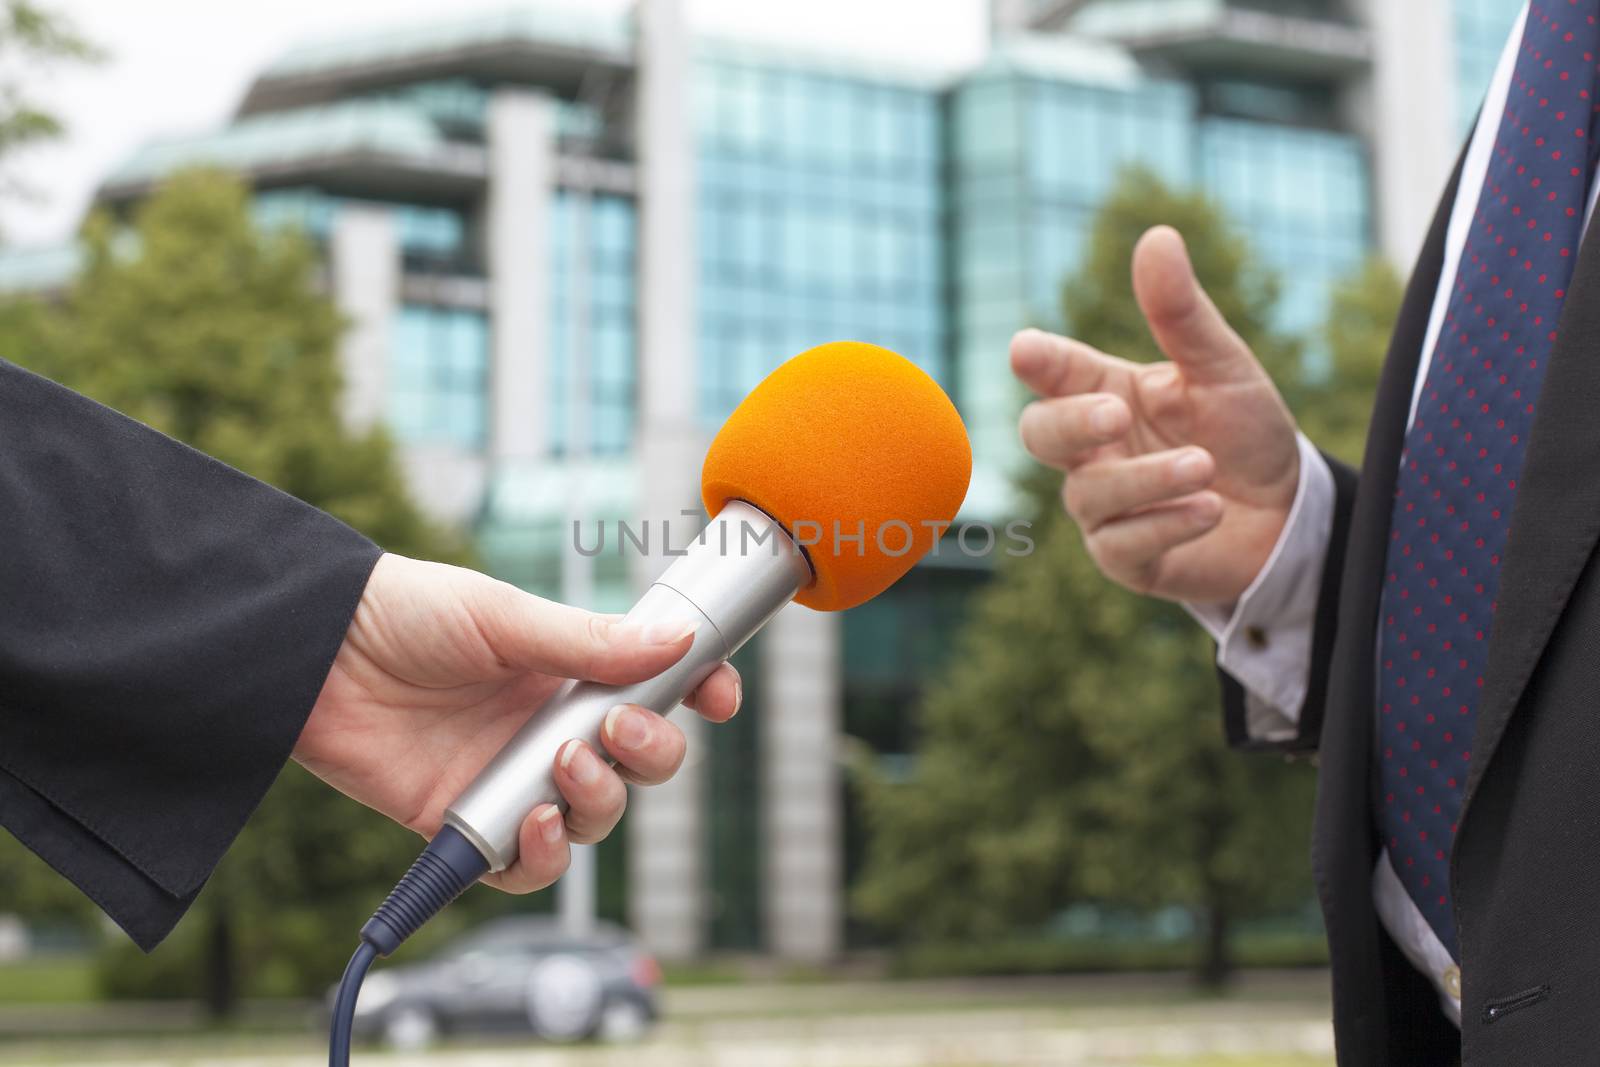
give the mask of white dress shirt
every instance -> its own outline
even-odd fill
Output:
[[[1320,574],[1330,541],[1335,492],[1332,474],[1323,458],[1302,435],[1300,439],[1301,477],[1286,525],[1265,566],[1234,606],[1185,605],[1217,642],[1219,666],[1241,684],[1246,694],[1246,724],[1250,737],[1269,741],[1293,739],[1308,685],[1312,637]],[[1409,418],[1413,418],[1441,328],[1504,110],[1527,13],[1526,4],[1511,31],[1490,85],[1468,149],[1447,230],[1443,263],[1415,381]],[[1407,958],[1436,984],[1447,1015],[1460,1025],[1460,971],[1403,886],[1384,852],[1373,874],[1373,890],[1378,916]],[[1588,216],[1592,218],[1600,181],[1590,189]]]

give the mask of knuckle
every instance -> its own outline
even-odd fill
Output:
[[[1044,428],[1048,420],[1047,412],[1036,401],[1024,407],[1018,423],[1019,435],[1025,447],[1035,455],[1039,454],[1044,435]]]
[[[585,622],[585,634],[590,644],[598,650],[604,649],[609,643],[612,625],[610,620],[599,614],[587,614]]]
[[[1154,585],[1155,567],[1149,563],[1134,568],[1122,579],[1123,584],[1131,591],[1141,595],[1147,595],[1152,592]]]
[[[1106,576],[1120,581],[1120,570],[1121,562],[1118,550],[1106,537],[1094,535],[1085,535],[1086,550],[1097,567]]]
[[[1142,557],[1126,539],[1096,537],[1091,540],[1091,553],[1097,565],[1106,576],[1131,591],[1141,594],[1149,593],[1151,587],[1153,570],[1150,560]]]
[[[613,624],[611,620],[597,613],[590,613],[585,616],[583,627],[583,653],[579,658],[589,674],[593,674],[595,668],[603,662],[611,647]]]
[[[1093,487],[1085,485],[1084,476],[1080,474],[1066,478],[1062,491],[1062,499],[1065,510],[1074,520],[1083,523],[1089,518],[1093,511],[1094,501]]]

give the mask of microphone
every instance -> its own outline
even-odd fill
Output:
[[[598,752],[604,715],[617,704],[632,702],[666,715],[791,600],[817,610],[837,612],[862,603],[889,587],[935,545],[965,499],[971,472],[971,450],[961,418],[939,384],[909,360],[876,345],[847,341],[817,346],[781,364],[741,402],[711,442],[702,470],[702,501],[712,520],[626,614],[626,622],[688,621],[694,625],[694,641],[681,659],[659,675],[624,687],[574,680],[559,689],[503,747],[446,811],[444,826],[366,925],[336,998],[329,1056],[333,1067],[346,1064],[356,991],[375,956],[385,956],[486,872],[502,870],[516,861],[521,823],[542,803],[566,804],[553,780],[556,753],[569,739],[582,738]]]
[[[854,341],[816,347],[784,363],[749,394],[714,438],[702,469],[702,497],[711,522],[627,613],[626,622],[687,621],[695,626],[694,640],[682,659],[660,675],[625,687],[571,681],[545,704],[498,753],[446,812],[445,823],[463,835],[497,872],[516,861],[520,826],[529,813],[544,802],[566,806],[552,776],[557,752],[568,740],[580,737],[601,753],[600,726],[611,707],[627,702],[667,714],[792,599],[819,610],[840,610],[861,603],[889,586],[930,549],[965,497],[971,466],[970,448],[960,416],[940,387],[913,363],[885,349]]]
[[[732,499],[626,614],[625,622],[685,621],[694,624],[693,642],[683,657],[660,675],[623,687],[575,680],[568,682],[514,735],[445,812],[444,823],[467,839],[495,872],[511,865],[517,859],[520,827],[529,813],[545,802],[567,807],[552,774],[558,751],[571,739],[579,737],[604,756],[600,733],[605,714],[617,704],[636,704],[666,715],[814,578],[811,566],[797,544],[772,517],[743,501]]]

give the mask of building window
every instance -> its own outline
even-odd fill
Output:
[[[702,59],[696,81],[699,152],[700,361],[698,407],[703,424],[714,429],[750,389],[783,360],[817,344],[844,339],[872,342],[901,353],[941,380],[945,377],[940,119],[938,95],[928,90],[810,70],[765,66],[731,57]]]
[[[561,189],[552,204],[551,353],[549,403],[550,449],[559,456],[571,452],[576,425],[570,416],[571,374],[575,358],[583,358],[588,380],[584,435],[591,454],[623,453],[631,446],[637,409],[636,211],[632,200],[612,195],[582,197]]]
[[[396,316],[389,374],[389,424],[398,439],[413,445],[448,444],[471,450],[482,449],[486,435],[486,390],[488,355],[487,325],[482,312],[424,305],[403,305]]]
[[[284,228],[298,229],[315,241],[322,242],[328,239],[339,211],[346,205],[360,205],[386,209],[391,212],[398,244],[408,266],[459,272],[469,270],[465,220],[460,210],[441,206],[384,202],[332,196],[316,189],[290,188],[260,192],[253,200],[253,214],[256,224],[263,229]]]
[[[1212,119],[1201,125],[1203,188],[1222,205],[1266,263],[1278,272],[1282,285],[1277,324],[1282,330],[1316,338],[1325,320],[1329,293],[1335,283],[1355,270],[1369,253],[1371,228],[1366,157],[1359,140],[1350,135],[1229,119]],[[1313,343],[1308,352],[1311,373],[1322,371],[1320,347]]]
[[[1457,123],[1464,136],[1475,118],[1517,15],[1523,5],[1523,0],[1454,0],[1455,44],[1457,75]]]

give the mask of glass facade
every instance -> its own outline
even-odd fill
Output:
[[[1525,0],[1452,0],[1457,74],[1457,123],[1464,137],[1474,120],[1516,17]]]
[[[566,455],[574,428],[570,418],[571,376],[575,356],[586,361],[588,403],[586,432],[588,451],[598,454],[624,453],[631,444],[637,406],[636,208],[632,200],[616,195],[587,196],[560,189],[551,208],[551,352],[548,400],[551,453]],[[586,259],[587,270],[578,269]]]
[[[391,211],[400,248],[407,265],[414,268],[459,270],[467,267],[469,250],[465,217],[460,209],[445,206],[388,202],[333,196],[315,189],[278,189],[259,192],[253,200],[253,212],[257,224],[265,228],[289,227],[301,230],[318,242],[327,240],[339,212],[347,206],[359,204]]]
[[[1267,265],[1277,271],[1282,286],[1277,320],[1280,329],[1314,339],[1326,316],[1328,295],[1335,282],[1355,271],[1370,251],[1372,229],[1368,166],[1360,139],[1348,134],[1235,119],[1208,119],[1202,123],[1200,135],[1201,186],[1222,206]],[[1320,346],[1311,343],[1308,359],[1320,359]],[[1312,363],[1311,372],[1324,369]]]
[[[388,419],[391,429],[402,442],[418,445],[447,444],[475,451],[484,447],[487,429],[488,330],[484,313],[475,310],[408,303],[399,308],[393,326],[389,375]]]
[[[1124,89],[1000,71],[982,75],[956,88],[951,103],[950,150],[956,394],[973,436],[976,456],[1006,468],[1019,456],[1013,423],[1022,398],[1005,367],[1010,334],[1027,324],[1063,329],[1060,286],[1078,262],[1093,216],[1123,166],[1139,163],[1180,188],[1193,180],[1195,96],[1189,87],[1175,83],[1147,83]]]
[[[703,59],[696,67],[695,95],[699,169],[700,343],[699,411],[706,428],[715,428],[751,388],[785,358],[827,340],[852,339],[877,343],[903,354],[942,380],[944,371],[939,101],[932,91],[795,68],[760,66],[734,55]]]

